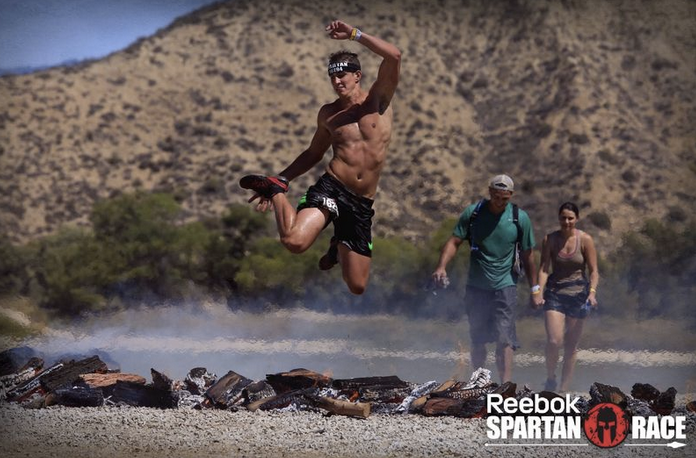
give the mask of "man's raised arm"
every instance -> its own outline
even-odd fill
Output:
[[[400,50],[396,46],[377,37],[363,32],[341,21],[333,21],[326,28],[329,34],[332,39],[348,39],[356,41],[363,45],[375,53],[383,57],[378,74],[378,76],[370,91],[379,96],[380,100],[380,111],[383,112],[388,106],[393,96],[399,81],[401,54]]]

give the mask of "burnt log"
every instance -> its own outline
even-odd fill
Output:
[[[263,399],[272,397],[277,394],[271,385],[264,380],[253,382],[244,388],[242,393],[244,398],[244,405],[248,405],[256,402]]]
[[[656,400],[660,394],[660,390],[649,384],[645,384],[637,383],[633,385],[631,392],[631,396],[637,399],[646,401],[651,402]]]
[[[331,413],[340,415],[357,417],[362,418],[366,418],[370,415],[371,407],[371,403],[356,402],[352,402],[334,399],[328,397],[309,394],[304,394],[305,398],[314,406],[326,410]]]
[[[112,373],[102,374],[93,373],[89,374],[84,374],[80,375],[80,379],[89,387],[95,389],[99,389],[106,397],[111,396],[118,381],[136,383],[142,385],[146,385],[146,379],[140,375],[121,373]]]
[[[664,392],[660,393],[658,397],[650,405],[651,409],[657,413],[661,415],[669,415],[674,410],[675,404],[675,400],[677,392],[674,387],[670,387]]]
[[[418,409],[413,407],[414,402],[421,398],[425,398],[435,389],[439,386],[437,381],[431,381],[415,387],[407,397],[403,400],[401,404],[394,409],[394,413],[400,413],[404,414],[416,411],[423,407],[420,405]],[[426,404],[424,400],[423,405]]]
[[[203,395],[216,381],[217,377],[214,373],[209,373],[206,368],[198,367],[190,370],[184,381],[187,390],[194,395]]]
[[[117,381],[109,401],[116,404],[125,404],[134,406],[160,408],[164,409],[177,407],[177,402],[175,397],[171,391],[159,389],[153,386],[142,385],[137,383],[121,381]]]
[[[424,416],[453,416],[463,418],[479,418],[486,415],[486,399],[457,399],[445,397],[433,397],[426,402],[422,410]]]
[[[80,380],[80,375],[88,373],[102,372],[103,373],[107,372],[107,365],[97,356],[93,356],[79,361],[71,361],[66,363],[60,368],[47,374],[40,376],[40,383],[43,389],[47,392],[55,391],[60,388],[68,387]]]
[[[264,411],[278,409],[288,407],[292,402],[299,406],[309,404],[308,398],[304,395],[315,394],[317,390],[316,388],[306,388],[304,389],[296,390],[284,392],[271,397],[258,400],[247,405],[247,409],[251,411],[261,410]]]
[[[456,385],[446,390],[431,393],[431,397],[439,397],[457,399],[461,400],[472,399],[476,399],[485,396],[493,391],[492,389],[488,388],[477,388],[461,389]]]
[[[401,404],[411,393],[414,387],[410,384],[400,379],[396,376],[376,376],[372,377],[368,377],[348,379],[338,379],[333,381],[332,387],[350,399],[383,404]]]
[[[353,390],[357,391],[366,388],[390,389],[403,388],[408,388],[409,384],[396,376],[375,376],[373,377],[367,377],[347,379],[339,379],[333,380],[331,386],[338,390]]]
[[[0,401],[4,400],[8,398],[8,393],[12,391],[36,377],[43,367],[43,360],[34,357],[17,372],[8,375],[0,376]]]
[[[455,380],[447,380],[434,389],[430,393],[421,396],[414,401],[411,405],[411,410],[416,411],[421,411],[431,396],[435,395],[437,393],[443,392],[449,389],[457,383],[459,383]]]
[[[331,386],[333,380],[329,377],[313,371],[302,368],[297,368],[287,372],[272,374],[267,374],[266,380],[273,388],[277,393],[281,394],[287,392],[310,388],[321,388]]]
[[[227,409],[232,408],[243,403],[245,399],[243,392],[246,387],[252,383],[252,380],[245,377],[230,370],[226,375],[222,377],[207,390],[204,395],[208,402],[213,406],[218,408]]]
[[[172,379],[163,373],[158,371],[151,367],[151,377],[153,381],[152,385],[153,387],[163,391],[170,391],[173,389],[174,383]]]
[[[598,404],[607,402],[615,404],[625,410],[627,408],[628,402],[627,396],[618,388],[616,387],[595,382],[591,385],[590,392],[591,399],[590,402],[590,407]]]
[[[71,407],[96,407],[104,405],[104,397],[101,389],[95,388],[88,386],[75,386],[70,388],[61,388],[50,393],[45,397],[44,406],[59,405]]]
[[[59,370],[63,368],[64,364],[63,363],[59,363],[40,372],[30,379],[9,391],[7,394],[7,400],[13,402],[22,402],[33,396],[34,394],[38,394],[42,395],[47,393],[41,384],[41,378]]]

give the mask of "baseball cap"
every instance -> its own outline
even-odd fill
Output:
[[[514,191],[514,184],[512,179],[508,176],[504,174],[500,174],[492,178],[489,183],[489,188],[504,190],[512,192]]]

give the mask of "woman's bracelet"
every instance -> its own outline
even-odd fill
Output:
[[[589,293],[595,293],[598,291],[593,287],[591,287],[589,291],[591,292]]]

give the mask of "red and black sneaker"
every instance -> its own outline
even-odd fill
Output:
[[[338,242],[336,238],[332,237],[330,242],[330,246],[326,254],[320,258],[319,262],[319,266],[320,270],[329,270],[338,263]]]
[[[274,177],[259,175],[247,175],[240,179],[239,183],[242,188],[249,189],[254,191],[263,197],[269,199],[279,193],[286,193],[289,188],[288,180],[281,176]]]

